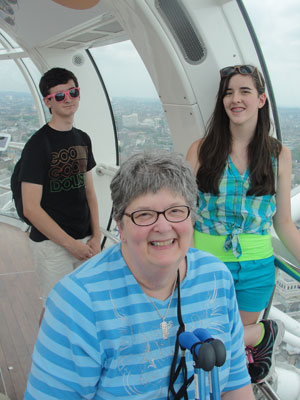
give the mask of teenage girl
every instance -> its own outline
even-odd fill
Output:
[[[267,305],[275,284],[275,266],[270,231],[273,223],[277,235],[300,263],[300,234],[292,221],[290,208],[291,152],[276,139],[270,136],[270,127],[269,106],[265,91],[265,84],[261,73],[253,65],[237,65],[224,68],[220,72],[221,78],[215,108],[204,136],[192,144],[187,155],[196,176],[199,191],[198,220],[195,225],[194,236],[195,247],[213,254],[223,261],[228,267],[233,275],[241,318],[245,329],[244,337],[249,361],[249,372],[253,382],[260,382],[267,379],[271,374],[273,350],[281,341],[284,331],[284,325],[278,321],[264,320],[257,323],[260,313]]]

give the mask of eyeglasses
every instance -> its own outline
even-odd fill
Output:
[[[130,217],[133,223],[138,226],[148,226],[154,224],[158,219],[160,214],[163,214],[165,218],[168,222],[177,223],[181,222],[185,220],[189,217],[190,213],[190,207],[185,205],[181,206],[176,206],[168,208],[164,211],[146,210],[141,210],[135,211],[130,214],[124,213],[126,216]]]
[[[237,72],[242,75],[253,75],[256,73],[257,75],[261,86],[263,86],[263,84],[259,73],[256,67],[251,65],[236,65],[234,66],[230,66],[223,68],[220,70],[220,74],[221,78],[224,78],[236,72]]]
[[[55,101],[58,102],[64,101],[67,94],[70,98],[77,98],[80,94],[80,88],[78,87],[74,88],[72,88],[66,91],[61,91],[54,93],[51,94],[45,97],[46,99],[54,97]]]

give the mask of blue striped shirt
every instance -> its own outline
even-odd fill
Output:
[[[137,399],[166,400],[168,390],[170,369],[178,326],[177,317],[177,288],[174,294],[166,319],[171,326],[169,339],[163,339],[160,325],[161,319],[152,303],[137,282],[127,266],[121,254],[120,243],[96,256],[62,279],[54,288],[47,299],[46,310],[34,349],[32,366],[25,395],[25,400],[76,399],[94,399],[101,400],[138,398]],[[187,256],[187,274],[181,285],[182,316],[188,332],[200,327],[208,329],[211,335],[223,341],[227,351],[226,363],[220,369],[220,385],[223,392],[246,386],[250,382],[246,366],[243,337],[243,330],[237,306],[232,278],[225,265],[212,255],[195,249],[189,249]],[[170,298],[163,301],[151,298],[162,315],[166,312]],[[189,377],[194,373],[191,355],[187,351],[187,361]],[[194,383],[189,387],[189,398],[194,400]]]
[[[271,229],[273,216],[276,211],[276,202],[275,195],[247,196],[247,192],[250,186],[250,173],[248,168],[243,175],[240,174],[229,156],[219,187],[219,194],[205,193],[198,191],[198,219],[195,224],[195,229],[200,232],[215,235],[221,235],[226,236],[224,247],[226,251],[232,248],[233,253],[237,258],[243,253],[239,242],[239,234],[243,233],[265,235],[269,233]],[[275,176],[276,176],[277,161],[273,159],[273,165]]]

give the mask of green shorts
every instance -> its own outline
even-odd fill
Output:
[[[258,260],[235,262],[225,262],[233,277],[234,281],[238,305],[241,311],[255,312],[259,312],[266,308],[273,291],[275,283],[275,271],[274,256]]]

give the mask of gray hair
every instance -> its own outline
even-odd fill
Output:
[[[179,194],[186,200],[187,204],[191,209],[191,213],[193,221],[196,219],[197,196],[197,184],[189,163],[185,160],[181,154],[173,152],[169,153],[156,151],[154,152],[146,152],[134,154],[123,163],[111,182],[110,186],[113,205],[113,216],[117,222],[121,220],[127,207],[135,198],[148,193],[155,193],[161,189],[167,188],[175,194]]]

